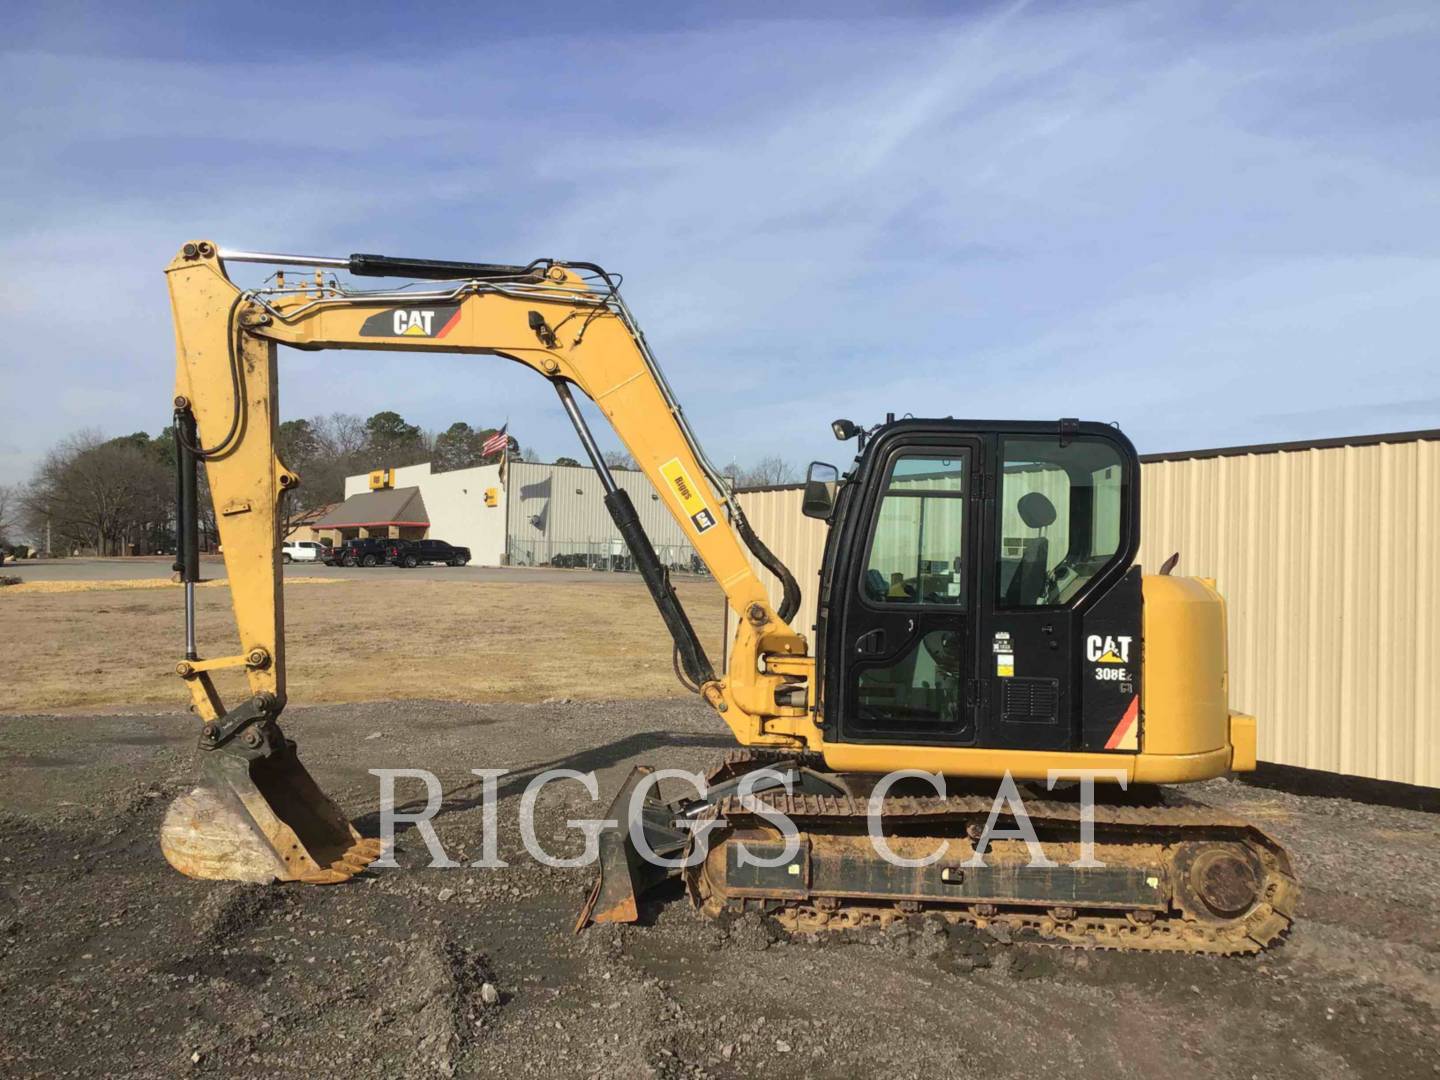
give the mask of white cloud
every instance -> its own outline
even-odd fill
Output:
[[[1072,10],[1018,7],[982,17],[739,24],[690,33],[541,36],[522,47],[460,35],[426,63],[352,57],[214,64],[31,53],[7,56],[0,85],[14,105],[0,147],[11,152],[0,255],[9,271],[0,309],[9,331],[0,348],[11,400],[53,402],[3,418],[22,454],[0,457],[0,469],[24,469],[58,435],[89,424],[120,432],[164,424],[170,395],[170,334],[161,271],[180,241],[201,235],[248,247],[344,254],[353,249],[508,261],[546,255],[598,260],[627,274],[626,291],[714,457],[831,453],[825,426],[835,414],[871,421],[884,412],[1116,418],[1148,449],[1345,433],[1357,426],[1422,426],[1440,419],[1385,404],[1440,397],[1428,307],[1440,281],[1440,146],[1411,87],[1423,83],[1421,42],[1438,43],[1431,9],[1336,9],[1287,25],[1212,26],[1212,11],[1135,7]],[[502,418],[549,455],[573,452],[571,435],[538,379],[478,357],[432,364],[430,379],[386,379],[381,359],[349,353],[352,377],[301,353],[284,355],[286,415],[392,407],[429,426]],[[1327,95],[1344,98],[1344,110],[1313,107]],[[536,77],[534,47],[551,60]]]

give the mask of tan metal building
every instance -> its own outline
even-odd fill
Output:
[[[1232,706],[1258,716],[1262,761],[1419,785],[1440,786],[1440,429],[1302,443],[1273,444],[1142,457],[1142,566],[1153,572],[1173,552],[1181,554],[1177,573],[1214,578],[1228,605]],[[826,526],[801,515],[799,487],[741,491],[739,500],[757,533],[793,570],[806,595],[793,625],[809,634],[815,620],[815,596]],[[779,586],[771,584],[771,602],[779,602]]]
[[[591,467],[529,462],[511,462],[505,483],[507,511],[505,562],[510,565],[551,565],[577,567],[631,569],[629,554],[604,502],[604,489]],[[616,484],[628,492],[641,522],[663,564],[677,570],[691,570],[699,565],[689,541],[644,472],[618,469],[612,473]]]

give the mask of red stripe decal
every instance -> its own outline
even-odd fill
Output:
[[[1123,715],[1105,745],[1105,749],[1110,750],[1116,748],[1126,736],[1138,717],[1138,694],[1132,697],[1132,699]]]
[[[459,307],[447,322],[438,332],[434,337],[441,338],[446,336],[450,330],[454,328],[460,318],[461,310]]]

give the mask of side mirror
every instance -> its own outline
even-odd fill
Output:
[[[828,521],[833,513],[839,478],[838,469],[832,465],[820,462],[812,462],[809,467],[802,499],[802,512],[805,516]]]

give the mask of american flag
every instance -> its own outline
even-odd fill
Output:
[[[508,424],[487,439],[482,446],[482,454],[486,456],[499,452],[507,448],[509,439],[507,432]]]

